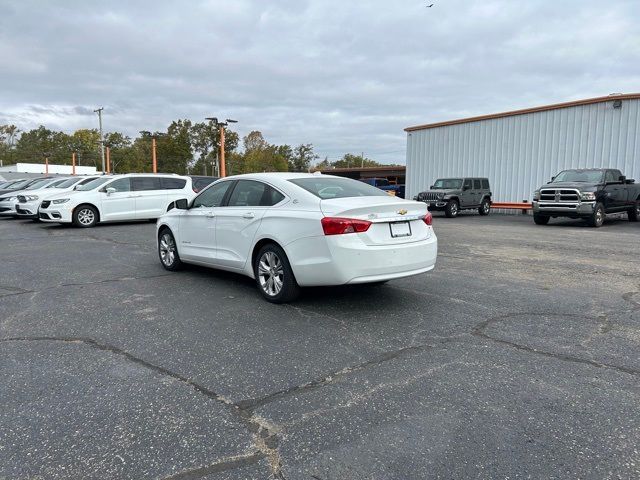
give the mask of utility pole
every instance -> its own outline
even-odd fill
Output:
[[[72,152],[72,175],[76,175],[76,152]]]
[[[152,138],[152,154],[153,174],[157,173],[157,153],[156,151],[157,147],[156,138],[154,135]]]
[[[105,108],[101,107],[95,110],[94,109],[94,113],[97,113],[99,118],[99,129],[100,139],[101,151],[102,169],[103,174],[105,171],[105,151],[103,135],[102,116],[102,112]]]
[[[237,123],[237,120],[228,119],[224,122],[219,122],[217,117],[208,117],[204,119],[214,122],[213,123],[219,128],[219,133],[220,137],[219,141],[220,145],[219,149],[220,153],[219,161],[220,175],[218,175],[222,178],[226,177],[225,147],[225,127],[230,123]]]
[[[364,168],[364,154],[365,153],[361,152],[361,168]]]

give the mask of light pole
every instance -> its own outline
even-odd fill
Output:
[[[102,171],[104,174],[105,170],[105,150],[103,140],[103,135],[102,116],[102,112],[105,108],[101,107],[95,110],[94,109],[94,113],[97,113],[99,118],[99,129],[101,148]]]
[[[237,120],[228,119],[224,122],[219,122],[217,117],[206,117],[205,120],[212,121],[218,128],[219,126],[220,137],[219,141],[220,145],[220,177],[226,177],[225,151],[225,127],[230,123],[238,123]]]
[[[152,134],[151,132],[147,131],[140,131],[141,134],[145,136],[150,136],[152,141],[152,167],[153,173],[157,173],[157,137],[161,135],[162,134],[155,133],[157,134]]]

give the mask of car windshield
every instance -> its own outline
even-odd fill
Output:
[[[370,196],[389,196],[386,192],[362,182],[346,178],[319,176],[311,178],[290,179],[289,181],[318,197],[322,199],[344,198]]]
[[[567,170],[561,172],[554,178],[552,183],[563,182],[598,183],[602,181],[603,175],[603,171],[595,170]]]
[[[76,189],[78,191],[87,191],[95,189],[107,182],[113,179],[113,177],[109,177],[107,176],[105,177],[101,177],[87,183],[86,184],[77,186]]]
[[[20,189],[28,185],[31,180],[24,180],[19,182],[11,184],[10,188],[13,189]]]
[[[80,181],[80,179],[76,177],[77,178],[70,178],[59,183],[55,185],[55,188],[67,188],[72,186],[79,181]],[[47,187],[48,188],[54,187],[52,186],[54,185]]]
[[[437,179],[433,186],[433,189],[459,189],[462,187],[463,179]]]
[[[44,179],[46,180],[41,180],[34,183],[26,188],[26,190],[33,190],[43,188],[52,180],[48,179]]]
[[[46,186],[45,188],[49,189],[50,188],[60,188],[60,185],[68,180],[61,179],[61,180],[56,181]]]

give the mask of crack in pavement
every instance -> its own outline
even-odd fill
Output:
[[[379,365],[409,354],[415,352],[427,350],[446,343],[452,342],[466,335],[467,334],[448,337],[444,337],[439,341],[429,344],[424,344],[406,347],[393,351],[386,352],[362,363],[347,367],[341,369],[308,382],[275,392],[259,398],[243,400],[236,403],[240,408],[247,411],[252,411],[260,407],[293,395],[311,392],[336,381],[347,375],[364,370],[369,367]]]
[[[241,409],[237,404],[208,388],[180,374],[149,362],[115,346],[101,343],[91,338],[85,337],[17,337],[0,339],[0,342],[54,342],[82,344],[97,350],[109,352],[124,358],[129,361],[161,375],[169,377],[189,386],[197,392],[225,406],[231,414],[241,421],[253,435],[253,442],[255,449],[253,456],[258,457],[268,459],[273,478],[284,480],[282,472],[282,464],[278,449],[279,440],[277,436],[277,428],[260,417],[254,415],[249,411]],[[194,470],[182,473],[189,476],[177,478],[198,478],[195,473],[200,471],[200,476],[205,475],[204,466]],[[236,468],[243,465],[239,460],[232,464],[237,466],[227,465],[227,469]],[[213,468],[218,462],[208,467]]]
[[[517,317],[530,316],[538,317],[546,315],[560,316],[584,319],[585,315],[532,312],[521,312],[519,313],[510,313],[490,318],[474,327],[471,335],[493,342],[508,346],[515,349],[557,360],[587,365],[598,368],[609,369],[636,376],[640,376],[640,369],[599,362],[581,357],[542,350],[515,342],[493,337],[484,331],[491,325],[509,320]],[[602,315],[596,319],[589,317],[593,320],[602,320]]]
[[[193,480],[201,478],[206,475],[232,470],[256,464],[261,460],[267,457],[261,452],[256,452],[248,454],[225,458],[209,465],[181,472],[164,478],[164,480]]]

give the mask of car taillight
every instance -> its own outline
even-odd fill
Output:
[[[321,221],[323,229],[325,235],[337,235],[353,233],[359,233],[366,232],[371,225],[371,222],[363,220],[345,218],[335,217],[324,217]]]
[[[423,218],[424,223],[427,225],[431,226],[432,224],[432,215],[430,212],[426,212],[428,213]]]

